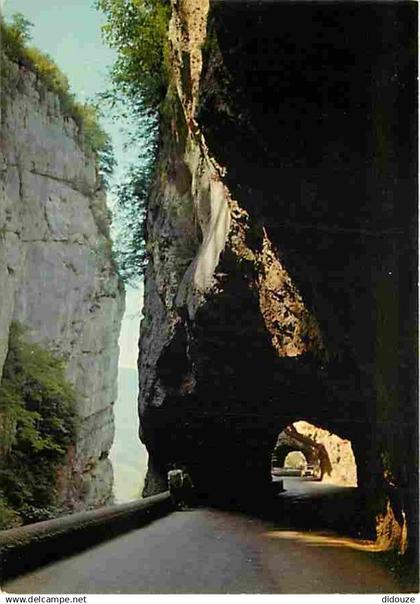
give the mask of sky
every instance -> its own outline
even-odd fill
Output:
[[[101,28],[104,18],[95,8],[95,0],[0,0],[5,18],[19,11],[33,23],[31,44],[50,55],[69,79],[72,90],[80,101],[86,101],[107,88],[108,72],[116,54],[102,42],[101,35]],[[127,287],[126,312],[123,320],[120,341],[120,366],[137,367],[137,347],[141,310],[143,302],[142,287],[137,290]],[[127,138],[124,134],[122,124],[115,124],[109,119],[104,119],[102,124],[111,137],[118,166],[115,173],[114,183],[120,178],[125,166],[133,159],[133,154],[124,150],[124,144]]]

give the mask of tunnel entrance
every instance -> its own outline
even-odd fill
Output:
[[[296,469],[302,471],[307,467],[307,462],[305,456],[299,451],[292,451],[286,455],[283,466],[286,468]]]
[[[298,421],[288,426],[279,433],[272,455],[271,464],[271,476],[298,476],[318,480],[336,485],[353,487],[357,486],[357,465],[350,440],[343,439],[329,431],[304,421]]]

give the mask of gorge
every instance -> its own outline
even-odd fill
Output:
[[[167,490],[167,471],[174,464],[188,468],[200,504],[260,511],[272,497],[271,459],[275,448],[281,464],[290,451],[304,451],[308,463],[319,463],[326,478],[358,491],[361,507],[357,536],[414,558],[418,547],[417,268],[416,131],[416,40],[414,3],[393,3],[172,0],[141,3],[150,9],[161,5],[170,16],[168,32],[159,20],[161,70],[155,80],[162,96],[153,108],[159,118],[159,147],[146,207],[138,205],[138,223],[146,213],[145,234],[138,257],[147,258],[138,363],[140,438],[149,453],[143,496],[147,497]],[[3,468],[7,466],[6,440],[13,441],[19,429],[10,411],[16,401],[4,396],[5,378],[13,377],[13,333],[19,328],[26,352],[59,363],[73,399],[78,428],[53,481],[56,515],[110,504],[112,497],[112,466],[108,455],[113,441],[120,325],[124,309],[124,288],[112,252],[105,188],[96,150],[89,145],[81,125],[59,96],[26,61],[7,56],[2,59],[0,243],[0,369],[4,369],[0,404],[0,446]],[[131,408],[122,429],[134,424]],[[157,40],[145,39],[145,54]],[[41,417],[32,414],[31,428]]]

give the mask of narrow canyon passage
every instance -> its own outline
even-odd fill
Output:
[[[0,290],[10,292],[0,308],[0,369],[5,362],[0,394],[0,434],[8,447],[0,445],[0,526],[3,505],[6,528],[122,501],[164,493],[168,502],[168,470],[183,469],[193,483],[196,508],[175,513],[115,538],[112,524],[105,524],[109,541],[7,582],[5,591],[44,593],[394,593],[406,590],[380,561],[386,558],[418,565],[418,267],[416,130],[417,116],[417,53],[414,2],[285,2],[281,0],[97,0],[110,8],[132,5],[105,26],[117,53],[116,74],[128,78],[130,92],[122,114],[132,111],[144,145],[129,172],[133,180],[117,188],[130,218],[119,235],[129,246],[114,256],[107,202],[107,134],[96,127],[105,144],[92,146],[89,123],[67,87],[56,90],[37,64],[30,62],[26,46],[7,58],[8,101],[4,116],[6,178],[0,213]],[[14,349],[22,347],[22,359],[38,356],[28,346],[41,346],[59,356],[42,369],[45,406],[31,378],[31,362],[21,385]],[[54,408],[66,411],[66,397],[57,402],[50,366],[63,357],[66,373],[56,379],[61,389],[69,387],[70,416],[60,432]],[[36,423],[38,407],[52,409],[51,438],[39,431],[26,442],[25,425]],[[138,292],[130,292],[124,253],[128,250],[145,301],[135,327],[126,318],[140,312]],[[150,33],[157,51],[156,61],[147,55]],[[129,37],[114,46],[121,25]],[[88,547],[88,532],[81,531],[80,545]],[[46,473],[37,453],[45,449]],[[60,453],[52,466],[49,450]]]
[[[9,593],[230,593],[395,593],[405,591],[381,565],[373,553],[359,541],[325,530],[330,520],[320,515],[313,531],[297,526],[298,518],[304,523],[308,510],[332,510],[327,501],[349,500],[355,490],[296,479],[285,479],[287,491],[280,496],[284,508],[298,513],[283,515],[281,522],[232,511],[205,508],[173,513],[151,524],[71,557],[11,581],[3,587]],[[341,505],[342,514],[347,514],[346,505]]]

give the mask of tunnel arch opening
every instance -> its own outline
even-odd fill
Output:
[[[358,486],[357,475],[357,465],[351,441],[320,427],[303,420],[300,420],[289,425],[279,433],[271,457],[271,472],[273,476],[290,474],[290,460],[301,460],[302,476],[312,477],[327,483],[343,486],[354,487]]]
[[[295,468],[301,470],[303,470],[308,464],[307,460],[304,454],[300,451],[290,451],[286,456],[282,465],[287,468]]]

